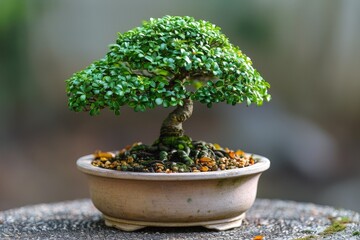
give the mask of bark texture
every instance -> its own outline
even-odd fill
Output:
[[[192,115],[193,109],[193,101],[190,99],[185,99],[184,102],[183,106],[179,106],[167,116],[167,118],[163,121],[160,132],[160,140],[161,138],[170,137],[178,137],[183,136],[184,132],[182,125],[182,123],[188,119]]]

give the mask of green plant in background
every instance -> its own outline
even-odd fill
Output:
[[[144,111],[158,106],[169,107],[177,107],[163,122],[160,131],[160,137],[152,147],[152,151],[158,150],[155,157],[159,157],[160,152],[168,152],[174,149],[184,151],[189,147],[194,148],[190,138],[185,135],[181,124],[191,116],[193,109],[193,101],[197,101],[211,107],[213,103],[225,102],[234,105],[244,102],[248,105],[252,103],[259,105],[271,99],[267,91],[270,86],[252,66],[252,61],[235,46],[231,44],[226,36],[220,32],[220,28],[206,21],[195,19],[191,17],[166,16],[161,18],[143,22],[142,26],[119,35],[115,44],[110,45],[110,50],[105,57],[93,63],[83,70],[76,73],[66,81],[70,109],[78,112],[83,111],[89,111],[91,115],[99,114],[101,109],[108,108],[119,115],[121,106],[127,105],[137,111]],[[194,164],[188,158],[187,165]],[[184,159],[185,154],[181,154]]]

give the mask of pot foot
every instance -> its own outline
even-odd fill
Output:
[[[195,222],[151,222],[137,221],[115,218],[104,215],[105,222],[106,226],[113,227],[125,231],[135,231],[144,228],[148,226],[157,227],[180,227],[201,226],[210,229],[212,229],[220,231],[227,230],[241,226],[242,222],[245,217],[245,212],[236,217],[225,219],[209,221]]]
[[[203,225],[202,226],[209,229],[214,229],[220,231],[228,230],[239,227],[242,225],[242,221],[243,221],[245,217],[245,213],[243,213],[236,218],[228,221],[229,222],[218,223]]]
[[[146,227],[146,226],[131,224],[126,223],[112,220],[104,216],[105,220],[105,225],[109,227],[114,227],[120,230],[130,232],[138,230]]]

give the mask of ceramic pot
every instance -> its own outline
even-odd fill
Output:
[[[91,199],[96,208],[102,212],[107,226],[111,226],[126,231],[132,231],[149,226],[178,227],[191,226],[203,226],[210,229],[225,230],[240,226],[247,210],[252,206],[256,197],[258,180],[262,172],[268,169],[271,162],[266,158],[255,154],[256,164],[244,168],[211,172],[191,173],[144,173],[115,171],[92,166],[93,155],[87,155],[77,160],[77,167],[88,176]]]

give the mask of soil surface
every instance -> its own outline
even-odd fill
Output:
[[[94,158],[92,165],[103,168],[121,171],[145,172],[158,173],[166,173],[199,172],[218,171],[246,167],[254,164],[257,161],[252,156],[240,150],[234,151],[227,148],[223,148],[217,144],[208,143],[203,141],[192,141],[187,135],[179,138],[168,138],[160,142],[156,142],[151,146],[143,144],[140,142],[128,146],[115,153],[98,151],[94,153]]]

